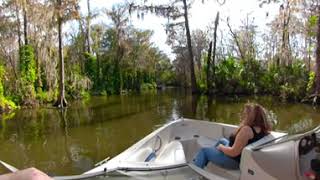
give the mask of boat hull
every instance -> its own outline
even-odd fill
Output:
[[[265,179],[292,179],[302,179],[299,162],[300,157],[297,151],[299,142],[299,139],[289,141],[285,143],[274,144],[273,146],[267,147],[261,149],[257,148],[286,135],[285,133],[273,132],[259,141],[249,145],[242,151],[242,156],[239,170],[226,170],[211,163],[203,170],[190,166],[195,155],[201,148],[213,146],[217,140],[223,137],[228,137],[236,130],[237,126],[219,123],[198,120],[184,119],[179,120],[168,123],[153,132],[126,150],[110,160],[87,172],[85,174],[95,173],[103,171],[110,177],[117,179],[125,177],[126,179],[130,178],[139,179],[198,179],[199,175],[211,179],[238,179],[242,180]],[[273,157],[277,157],[283,160],[279,163],[285,167],[283,171],[279,171],[272,163],[279,161]],[[309,154],[307,158],[314,157]]]

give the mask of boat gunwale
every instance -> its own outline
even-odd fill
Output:
[[[187,167],[188,165],[188,163],[181,163],[177,164],[169,165],[154,167],[148,167],[150,168],[144,167],[118,167],[120,168],[116,170],[129,171],[160,171],[165,170],[176,169],[184,167]]]

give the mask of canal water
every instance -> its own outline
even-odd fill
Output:
[[[175,89],[168,89],[154,93],[101,97],[92,97],[86,100],[71,102],[68,108],[63,112],[53,108],[21,109],[8,116],[2,118],[0,124],[0,159],[14,165],[19,168],[36,167],[51,175],[62,175],[79,174],[92,168],[94,164],[108,157],[113,157],[124,150],[137,141],[165,123],[181,117],[192,118],[202,120],[235,124],[239,124],[239,114],[245,102],[256,102],[262,104],[269,112],[270,117],[275,121],[274,130],[293,133],[307,130],[315,127],[320,124],[320,109],[305,104],[293,103],[282,103],[277,98],[263,96],[241,97],[229,97],[209,98],[205,96],[192,96],[186,91]],[[0,173],[6,172],[1,166]]]

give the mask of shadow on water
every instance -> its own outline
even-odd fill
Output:
[[[94,97],[85,101],[74,101],[69,108],[64,111],[43,108],[33,109],[23,109],[16,111],[12,117],[1,119],[0,128],[0,159],[15,165],[19,168],[34,166],[51,174],[67,175],[81,173],[93,167],[94,163],[99,161],[109,156],[114,156],[151,132],[160,125],[180,117],[193,118],[203,120],[233,124],[239,124],[239,114],[245,102],[258,102],[268,109],[278,122],[275,126],[276,130],[293,132],[306,130],[318,125],[320,121],[319,109],[303,104],[281,103],[277,99],[270,97],[221,97],[193,96],[187,91],[175,89],[168,89],[154,94],[135,94],[122,96]],[[1,168],[0,172],[4,172]]]

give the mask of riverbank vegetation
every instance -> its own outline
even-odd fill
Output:
[[[134,2],[127,4],[115,4],[113,8],[97,12],[90,9],[90,0],[86,0],[88,13],[84,15],[80,10],[79,0],[3,0],[0,4],[0,50],[0,105],[3,110],[16,108],[16,105],[27,106],[50,103],[60,107],[65,107],[67,103],[66,99],[76,99],[89,97],[93,95],[101,95],[124,94],[132,92],[153,91],[157,88],[167,86],[178,86],[191,88],[193,93],[204,93],[212,95],[233,95],[268,94],[278,96],[283,100],[308,101],[316,102],[320,92],[320,21],[319,17],[320,7],[316,2],[304,0],[300,1],[283,0],[279,3],[271,1],[265,2],[261,0],[261,9],[271,5],[279,6],[279,12],[275,15],[267,26],[267,30],[260,32],[254,18],[249,15],[240,18],[242,23],[239,27],[234,27],[229,17],[220,17],[219,13],[213,15],[212,20],[207,29],[190,29],[189,18],[189,11],[194,2],[186,0],[176,1],[174,3],[155,5],[147,1],[141,4]],[[168,36],[166,41],[172,48],[175,58],[170,60],[166,54],[157,48],[151,40],[153,32],[149,30],[142,30],[132,25],[131,20],[136,15],[142,21],[147,13],[168,18],[168,23],[165,28]],[[102,16],[106,17],[111,21],[108,25],[92,22]],[[217,6],[224,6],[217,1]]]

